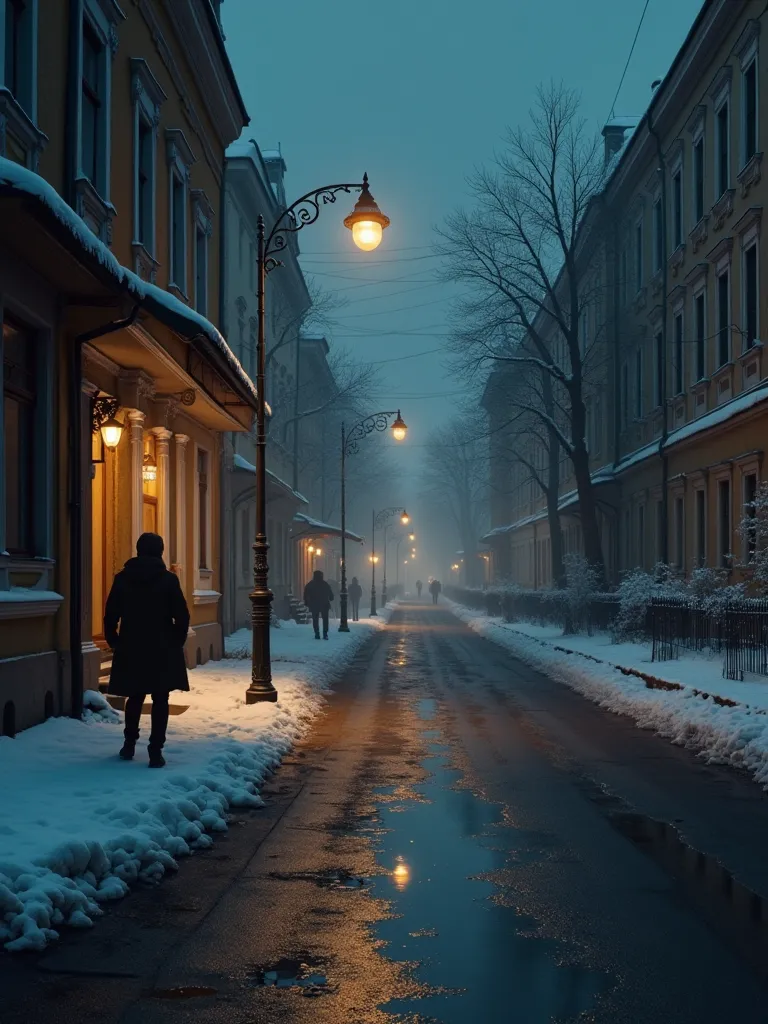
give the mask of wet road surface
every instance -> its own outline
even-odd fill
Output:
[[[0,1022],[91,1021],[151,1024],[186,1022],[385,1024],[498,1024],[577,1020],[607,1022],[768,1022],[768,799],[752,781],[729,769],[710,766],[528,669],[460,623],[444,607],[401,605],[388,628],[370,640],[348,672],[323,719],[265,788],[266,809],[236,816],[229,831],[212,849],[185,862],[178,877],[114,905],[92,933],[66,935],[59,947],[29,958],[0,957]]]

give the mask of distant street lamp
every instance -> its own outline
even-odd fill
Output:
[[[397,417],[391,427],[394,439],[401,442],[407,434],[407,428],[399,409],[395,411],[386,411],[377,413],[367,417],[347,431],[343,422],[341,426],[341,561],[340,614],[339,631],[349,632],[347,615],[348,611],[348,599],[345,550],[346,528],[346,458],[357,453],[359,449],[359,442],[374,432],[382,432],[386,430],[392,417]]]
[[[374,509],[372,516],[372,547],[375,551],[375,530],[384,527],[384,554],[382,596],[382,605],[386,607],[387,599],[386,572],[386,532],[391,518],[396,514],[400,513],[400,521],[404,526],[409,523],[410,519],[404,507],[388,507],[377,514]],[[376,597],[374,573],[372,571],[371,604],[370,617],[376,616]]]
[[[354,243],[364,251],[371,251],[378,246],[390,221],[381,211],[369,191],[367,173],[361,183],[337,184],[316,189],[304,195],[279,214],[270,232],[266,234],[263,216],[259,215],[257,223],[257,316],[256,376],[257,408],[256,467],[256,533],[254,543],[254,586],[249,596],[252,607],[252,657],[251,682],[244,696],[247,704],[263,701],[276,701],[278,694],[272,683],[270,645],[270,626],[272,594],[269,588],[267,555],[269,548],[266,533],[266,328],[265,296],[267,273],[283,265],[278,255],[288,247],[291,236],[318,219],[322,206],[334,203],[340,193],[361,192],[360,196],[351,214],[344,219],[345,226],[351,230]]]

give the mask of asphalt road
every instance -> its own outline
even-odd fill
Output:
[[[37,957],[0,956],[0,1021],[55,1024],[80,1020],[127,1024],[332,1022],[336,1024],[496,1024],[578,1020],[609,1022],[768,1022],[768,798],[744,775],[703,761],[524,667],[438,606],[401,605],[388,628],[372,638],[352,665],[321,722],[266,787],[267,808],[235,817],[227,835],[183,865],[178,876],[113,906],[92,932],[66,935],[59,946]]]

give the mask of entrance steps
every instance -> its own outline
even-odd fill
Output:
[[[101,651],[101,657],[99,677],[99,689],[105,696],[110,705],[117,710],[123,711],[125,707],[126,697],[107,694],[113,658],[113,653],[104,641],[96,639],[94,641]],[[189,705],[169,703],[169,712],[171,716],[183,714],[188,709]],[[152,704],[149,700],[142,706],[142,715],[151,715]]]

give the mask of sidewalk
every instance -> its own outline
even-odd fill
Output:
[[[731,765],[747,770],[762,787],[768,789],[768,680],[757,676],[742,683],[722,679],[722,658],[693,657],[667,662],[651,662],[650,645],[632,644],[611,644],[609,636],[564,636],[557,627],[541,627],[526,623],[506,623],[503,619],[490,617],[450,602],[455,614],[478,632],[504,647],[525,664],[571,687],[608,710],[631,717],[640,728],[648,728],[677,744],[695,751],[707,762]]]
[[[166,769],[148,771],[142,739],[134,762],[121,762],[116,755],[122,743],[122,715],[113,711],[99,693],[88,692],[83,722],[59,717],[11,738],[0,736],[0,776],[5,783],[0,792],[0,940],[8,950],[40,949],[58,937],[58,926],[89,927],[102,912],[98,904],[125,896],[134,881],[159,881],[167,870],[177,869],[177,858],[212,845],[214,833],[225,831],[228,808],[262,806],[258,788],[295,742],[306,733],[325,701],[325,694],[372,632],[386,624],[389,609],[375,620],[350,624],[351,633],[341,635],[335,625],[327,642],[315,640],[310,627],[289,622],[272,631],[273,680],[280,696],[276,704],[245,705],[244,697],[250,678],[250,661],[225,659],[190,671],[190,692],[182,699],[188,710],[170,719]],[[250,650],[248,630],[226,639],[227,651],[249,658]],[[147,738],[149,719],[142,717],[142,734]]]

